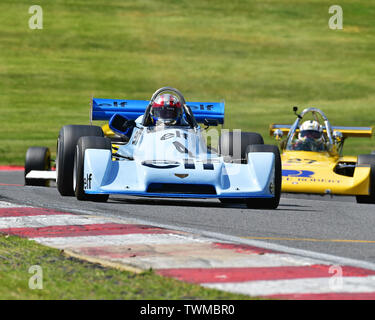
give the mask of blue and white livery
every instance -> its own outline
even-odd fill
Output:
[[[116,142],[108,143],[109,138],[83,136],[78,140],[74,157],[73,180],[73,190],[78,199],[99,201],[108,199],[108,195],[119,194],[137,196],[181,198],[217,198],[226,203],[246,203],[249,208],[276,208],[279,204],[281,185],[281,171],[280,156],[276,147],[264,145],[260,135],[253,133],[241,133],[237,135],[238,139],[232,139],[236,134],[228,134],[220,136],[218,152],[207,146],[200,123],[210,126],[224,123],[224,103],[187,103],[181,93],[174,88],[166,87],[156,91],[150,101],[93,99],[91,120],[109,120],[109,127],[117,136]],[[179,123],[174,125],[158,125],[153,122],[149,112],[152,104],[158,95],[169,92],[177,96],[181,102],[183,110],[183,117]]]

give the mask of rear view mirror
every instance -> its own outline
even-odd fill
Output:
[[[283,134],[282,130],[278,129],[276,129],[273,134],[276,140],[281,140],[282,136],[283,138]]]
[[[340,142],[343,140],[343,136],[342,132],[338,131],[333,131],[333,135],[334,141],[339,143]]]
[[[109,125],[110,129],[116,133],[123,135],[127,135],[136,125],[136,122],[133,120],[129,120],[121,115],[119,114],[114,114],[109,121]]]

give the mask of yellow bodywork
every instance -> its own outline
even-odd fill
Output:
[[[329,152],[301,151],[286,149],[287,141],[299,132],[297,119],[294,125],[271,124],[269,129],[270,135],[275,137],[279,141],[282,152],[281,156],[283,173],[282,182],[282,192],[304,193],[327,194],[350,195],[370,195],[370,179],[371,169],[369,165],[363,165],[357,166],[357,156],[348,156],[342,157],[338,155],[341,153],[343,143],[347,137],[366,137],[371,138],[373,134],[373,127],[349,127],[335,126],[331,127],[324,115],[320,110],[313,108],[303,110],[303,112],[298,116],[300,120],[308,111],[315,115],[318,114],[326,121],[323,130],[324,135],[328,138],[327,123],[330,127],[331,147]],[[339,170],[335,170],[339,163],[346,168],[345,175],[339,173],[345,173]],[[286,139],[282,141],[282,136],[286,136]]]
[[[104,124],[102,127],[103,132],[105,136],[111,138],[109,137],[114,137],[115,135],[115,133],[110,129],[108,124]]]
[[[304,193],[327,194],[350,195],[369,195],[370,181],[370,167],[362,166],[356,167],[353,176],[346,176],[335,173],[335,168],[339,162],[357,164],[357,156],[350,156],[340,157],[337,152],[336,147],[334,145],[331,153],[325,152],[302,151],[284,150],[281,155],[283,175],[282,182],[282,192]],[[344,138],[351,137],[372,137],[373,131],[371,127],[356,128],[344,127],[334,127],[334,129],[341,132]],[[288,134],[291,126],[270,124],[270,135],[273,135],[277,129],[281,130],[284,135]]]
[[[293,151],[289,151],[285,150],[281,155],[283,172],[282,185],[282,192],[304,193],[327,194],[356,195],[368,195],[370,186],[370,167],[357,167],[355,168],[353,177],[346,176],[335,173],[334,170],[338,162],[357,162],[357,157],[340,157],[336,155],[332,155],[327,152]]]
[[[108,124],[104,124],[102,127],[102,128],[104,135],[105,136],[109,138],[114,137],[115,137],[115,133],[110,129]],[[112,153],[114,154],[118,152],[119,146],[115,144],[112,144]],[[112,159],[115,160],[115,158]]]

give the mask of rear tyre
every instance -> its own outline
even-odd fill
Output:
[[[79,138],[83,136],[92,136],[103,137],[104,135],[100,126],[76,125],[68,125],[61,128],[58,139],[57,144],[56,171],[57,180],[56,182],[59,193],[63,196],[74,196],[73,183],[73,165],[76,146]]]
[[[276,209],[279,205],[281,193],[282,173],[281,160],[280,153],[278,147],[273,145],[250,145],[247,150],[249,152],[270,152],[274,153],[275,157],[275,166],[273,186],[272,186],[274,194],[274,198],[249,198],[245,200],[246,204],[248,208],[257,209]]]
[[[375,202],[375,154],[369,154],[367,155],[360,155],[358,156],[357,165],[369,165],[371,169],[370,174],[370,193],[367,197],[362,195],[356,196],[357,203],[365,203],[374,204]]]
[[[50,152],[49,148],[45,147],[31,147],[27,149],[25,160],[25,172],[24,170],[25,185],[38,186],[49,186],[49,180],[43,179],[29,179],[25,177],[30,171],[35,170],[47,171],[51,169],[51,159]]]
[[[246,151],[249,146],[254,144],[258,145],[263,145],[264,141],[261,135],[257,133],[253,132],[240,132],[240,135],[235,134],[232,132],[224,131],[219,139],[219,153],[223,156],[225,161],[232,161],[235,163],[246,163],[246,157],[247,153]],[[237,198],[219,198],[220,202],[224,204],[230,204],[243,203],[245,199]],[[235,139],[239,137],[239,135],[241,140],[241,144]]]
[[[84,190],[84,157],[86,149],[99,149],[112,150],[111,140],[108,138],[102,137],[86,136],[79,139],[76,146],[76,150],[74,159],[73,174],[74,176],[72,186],[74,190],[75,195],[78,200],[88,201],[105,202],[108,200],[109,195],[105,194],[86,194]]]
[[[233,162],[244,163],[246,158],[246,150],[249,145],[260,144],[264,144],[264,140],[260,134],[253,132],[242,132],[238,135],[233,132],[229,132],[225,131],[227,132],[223,132],[219,139],[219,151],[222,156],[227,160],[232,160]],[[237,140],[240,136],[240,142]]]

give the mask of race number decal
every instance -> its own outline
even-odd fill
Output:
[[[178,152],[186,154],[190,155],[188,156],[190,157],[194,157],[192,153],[184,146],[179,142],[178,141],[174,141],[173,144],[176,148]]]
[[[316,160],[308,159],[292,158],[293,159],[289,159],[285,162],[289,163],[296,164],[312,164],[317,162]]]
[[[132,145],[136,145],[138,142],[140,137],[143,130],[144,129],[141,129],[137,131],[134,136],[132,143]]]

